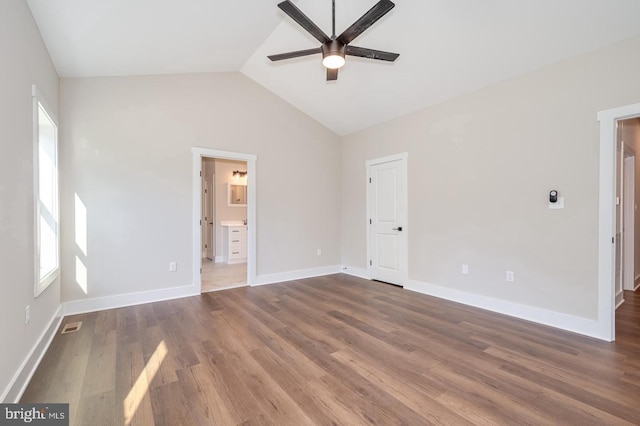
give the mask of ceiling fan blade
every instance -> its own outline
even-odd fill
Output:
[[[316,54],[322,52],[322,50],[319,46],[318,48],[309,49],[289,52],[280,54],[273,55],[269,55],[268,58],[272,61],[278,61],[288,59]]]
[[[391,10],[395,5],[391,0],[381,0],[340,35],[337,39],[343,43],[348,44]]]
[[[315,38],[323,44],[332,41],[329,37],[299,9],[290,1],[288,0],[278,4],[278,7],[288,15],[308,32]]]
[[[345,54],[348,55],[372,59],[394,62],[400,55],[396,53],[389,52],[347,45],[346,48]]]
[[[333,69],[327,68],[327,81],[332,81],[337,80],[338,76],[338,69]]]

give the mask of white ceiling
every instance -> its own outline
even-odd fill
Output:
[[[276,7],[279,0],[106,0],[27,0],[30,6],[59,74],[64,77],[134,75],[191,72],[240,71],[336,132],[344,135],[573,56],[640,34],[640,0],[395,0],[396,7],[351,44],[400,53],[400,58],[392,64],[349,56],[337,82],[326,82],[320,54],[272,64],[265,55],[316,47],[320,44]],[[375,4],[377,0],[336,0],[336,27],[338,34]],[[331,2],[327,0],[297,0],[296,5],[330,35],[331,28]]]

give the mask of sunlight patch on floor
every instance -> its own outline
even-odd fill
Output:
[[[130,425],[144,397],[149,392],[149,385],[153,380],[166,356],[168,352],[164,339],[159,344],[150,358],[145,367],[138,377],[128,394],[123,403],[125,423],[126,426]]]

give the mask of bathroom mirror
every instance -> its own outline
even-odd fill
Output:
[[[245,185],[232,184],[228,183],[227,185],[228,199],[228,206],[233,207],[246,207],[247,203],[247,186]]]

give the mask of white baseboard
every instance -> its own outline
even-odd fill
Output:
[[[616,309],[624,303],[624,292],[625,291],[621,290],[615,294],[615,306],[614,310]]]
[[[440,298],[510,316],[584,335],[607,341],[609,341],[608,336],[603,335],[601,326],[598,321],[570,315],[530,306],[458,290],[412,280],[409,280],[404,287],[407,290],[414,291]]]
[[[341,272],[345,274],[365,279],[370,279],[370,277],[367,270],[365,269],[348,266],[342,266],[342,268]]]
[[[0,398],[0,401],[7,403],[18,403],[42,359],[49,347],[63,318],[62,313],[62,306],[59,306],[55,313],[27,356],[24,360]]]
[[[71,301],[63,302],[63,312],[65,316],[85,313],[136,305],[167,300],[199,295],[201,290],[192,284],[187,286],[175,287],[171,288],[132,293]]]
[[[309,278],[327,275],[340,273],[342,268],[339,264],[333,266],[321,267],[273,274],[269,274],[257,276],[252,286],[256,286],[277,283],[300,279]]]

